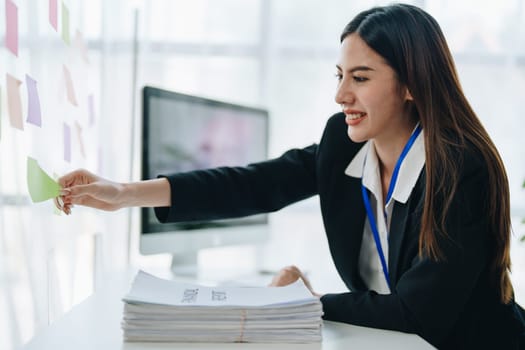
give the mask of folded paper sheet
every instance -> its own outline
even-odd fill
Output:
[[[126,301],[175,306],[232,306],[257,307],[273,305],[296,304],[303,304],[318,301],[305,286],[301,280],[287,286],[278,288],[272,287],[208,287],[194,284],[190,284],[174,281],[164,280],[141,271],[139,271],[131,290],[124,299]],[[224,294],[224,298],[214,298],[213,296],[218,293]],[[192,294],[187,291],[198,291]]]

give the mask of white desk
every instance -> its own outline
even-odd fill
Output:
[[[134,272],[128,272],[107,279],[108,286],[103,287],[83,302],[73,308],[70,312],[46,329],[40,332],[23,349],[53,350],[62,349],[88,350],[131,349],[137,350],[152,349],[279,349],[321,349],[326,350],[349,349],[434,349],[417,335],[375,329],[325,321],[323,331],[323,342],[315,344],[270,344],[228,343],[224,344],[206,343],[124,343],[122,339],[122,332],[120,327],[123,305],[121,298],[128,291]]]

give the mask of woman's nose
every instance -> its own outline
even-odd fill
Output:
[[[336,91],[335,98],[335,102],[340,105],[347,104],[352,104],[355,100],[355,96],[353,92],[349,87],[345,85],[342,81],[338,86]]]

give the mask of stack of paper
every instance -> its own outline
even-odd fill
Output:
[[[192,342],[235,342],[280,343],[308,343],[321,341],[322,306],[318,298],[314,297],[301,281],[282,287],[209,287],[159,279],[140,270],[133,283],[131,290],[123,299],[125,303],[122,325],[125,341]]]

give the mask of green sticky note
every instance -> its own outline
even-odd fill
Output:
[[[29,193],[33,202],[41,202],[58,196],[60,191],[60,185],[41,169],[36,160],[28,156],[27,161],[27,181]]]
[[[62,12],[62,38],[64,42],[68,45],[70,45],[70,41],[69,22],[69,11],[66,5],[62,2],[61,6]]]

